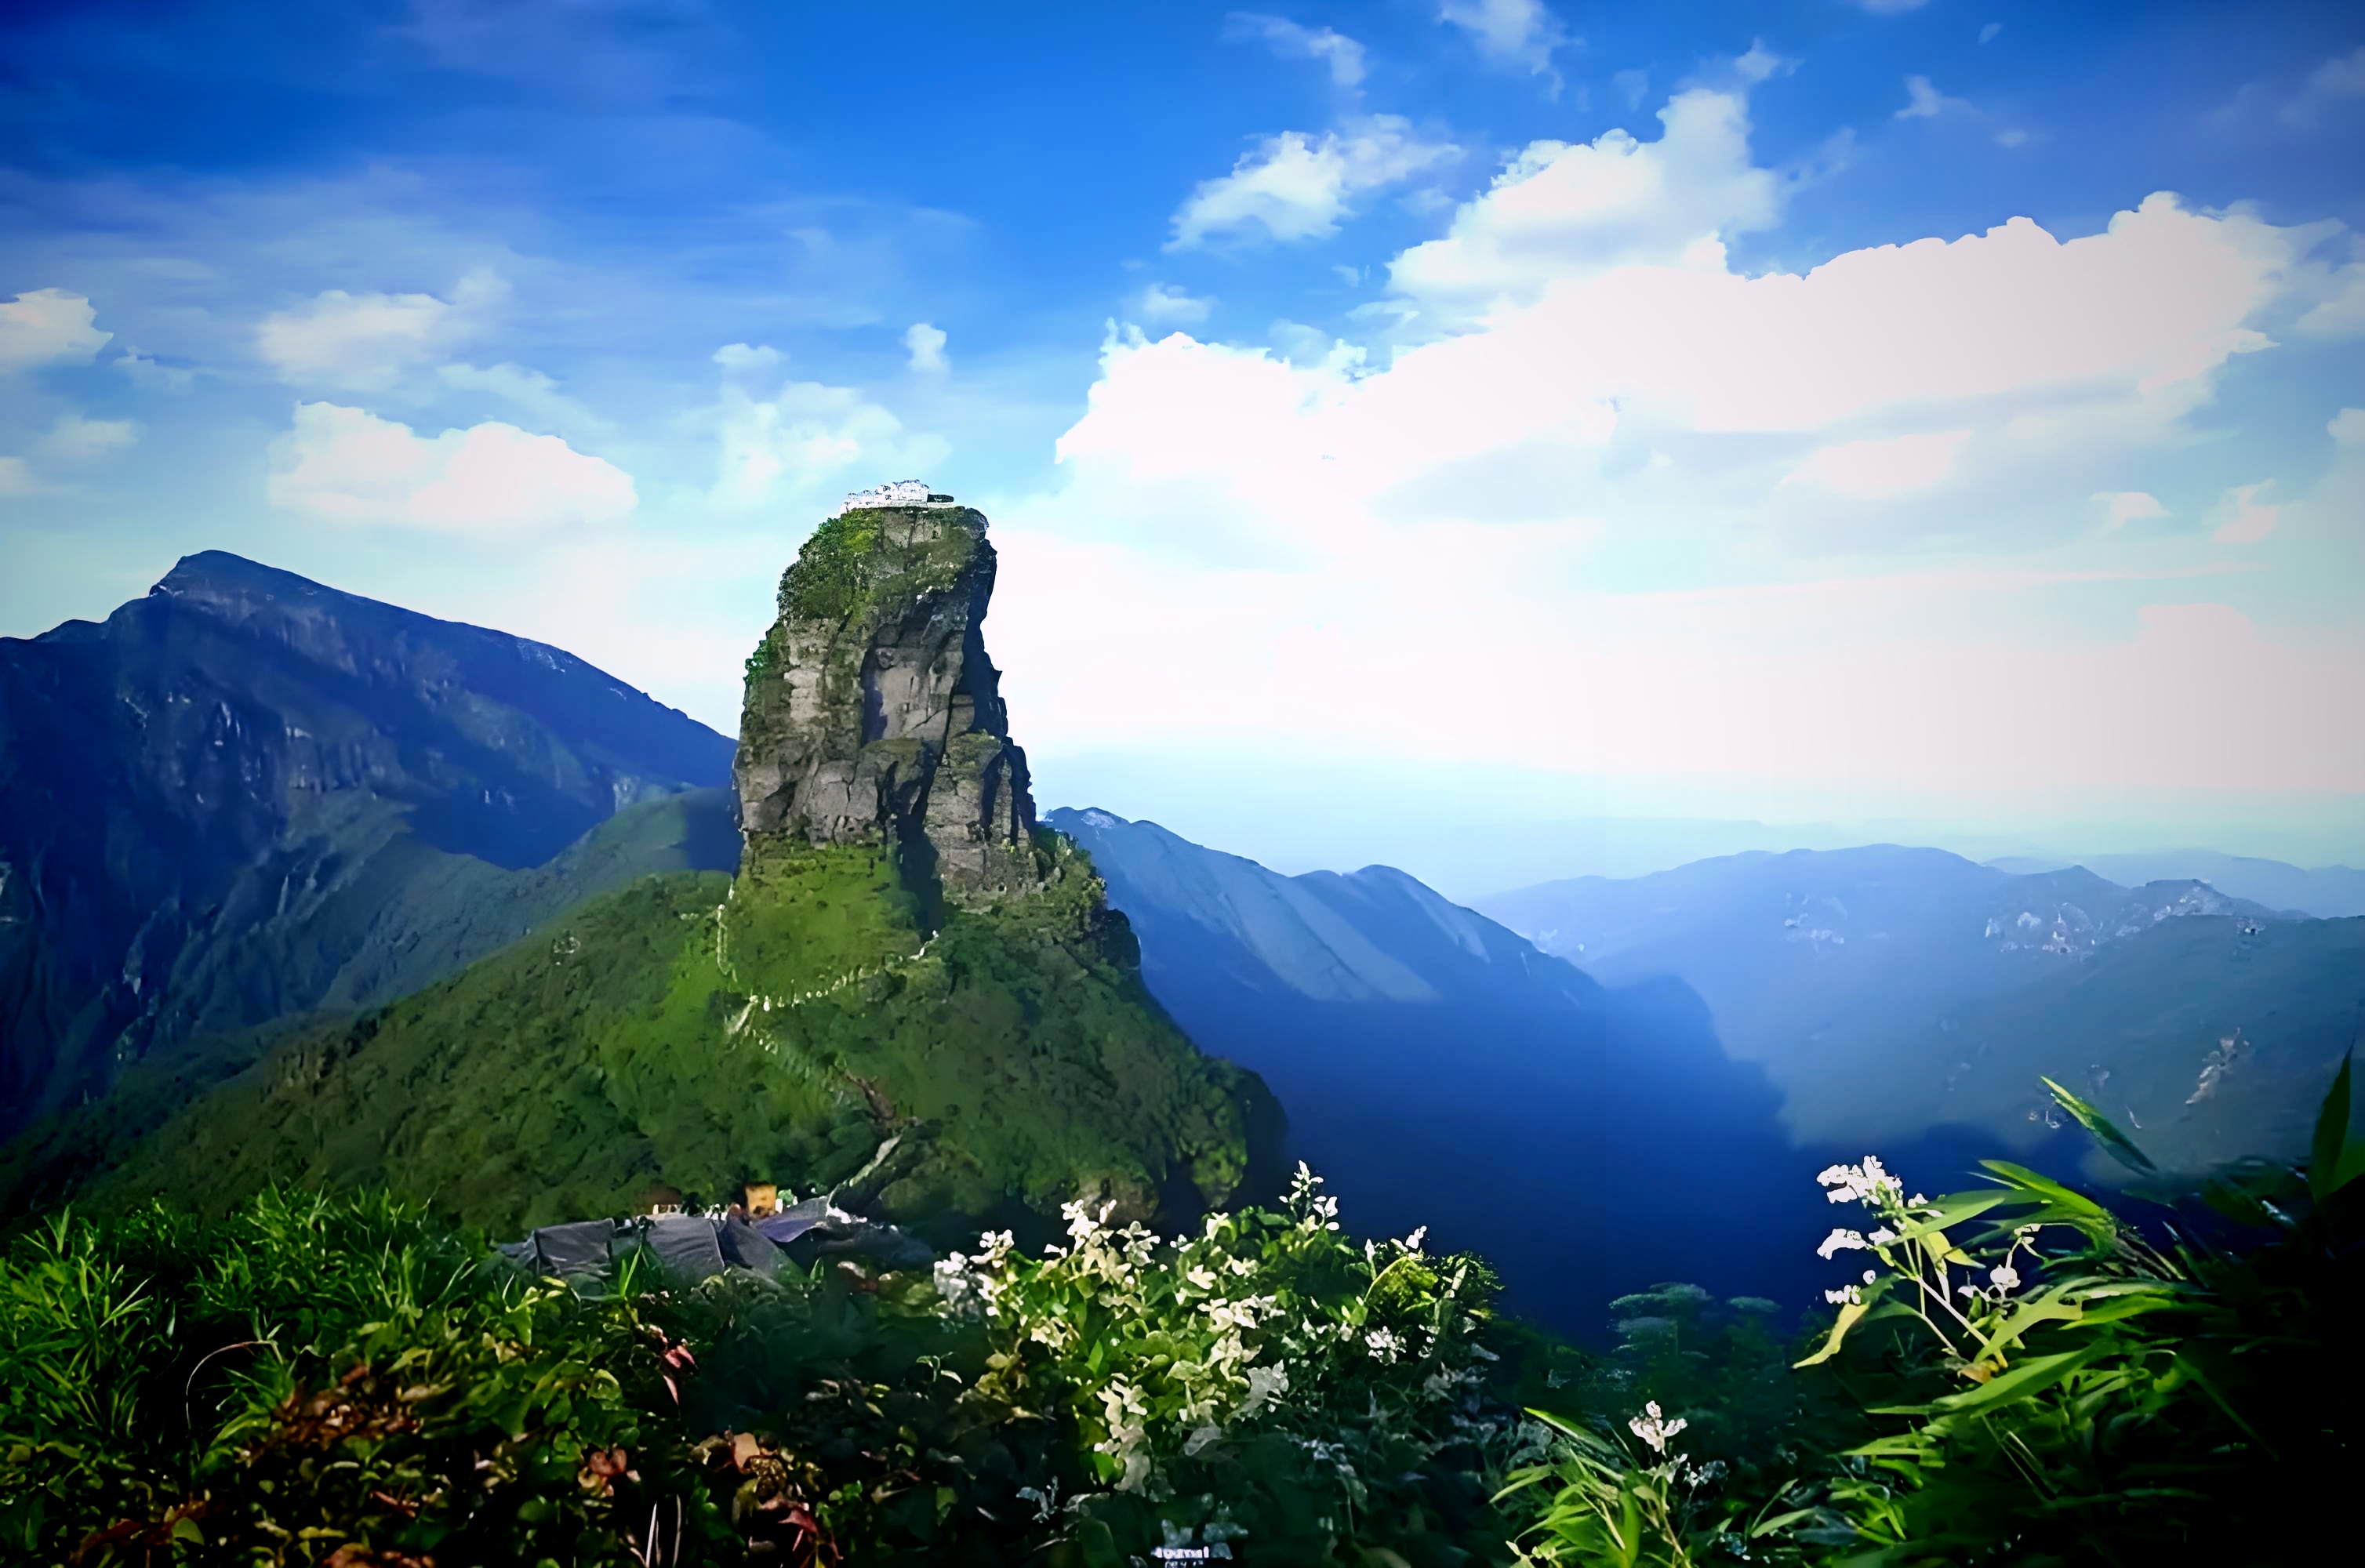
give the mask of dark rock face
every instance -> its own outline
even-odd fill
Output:
[[[436,621],[215,551],[185,558],[151,592],[98,623],[69,622],[34,640],[0,639],[0,1136],[107,1086],[117,1066],[177,1041],[324,1006],[361,1005],[415,987],[513,938],[583,890],[553,871],[565,851],[619,813],[724,782],[730,741],[563,651],[486,629]],[[600,879],[678,860],[636,841],[600,856]]]
[[[1007,717],[981,631],[994,581],[995,559],[982,514],[968,508],[914,507],[850,510],[816,530],[781,581],[779,618],[750,661],[739,751],[733,769],[750,851],[770,841],[889,844],[941,884],[946,898],[961,907],[980,907],[1039,888],[1045,876],[1024,754],[1009,738]]]

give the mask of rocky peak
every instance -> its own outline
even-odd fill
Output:
[[[1006,715],[981,633],[997,565],[981,512],[940,504],[850,509],[817,528],[780,582],[778,618],[749,660],[734,778],[749,853],[786,844],[884,844],[896,849],[915,882],[936,881],[953,903],[972,907],[1033,890],[1043,879],[1024,752],[1010,741]]]

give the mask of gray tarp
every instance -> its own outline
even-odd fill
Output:
[[[671,1271],[701,1281],[732,1268],[771,1278],[784,1260],[806,1268],[822,1257],[863,1256],[893,1269],[925,1268],[935,1258],[928,1247],[889,1225],[873,1222],[838,1209],[825,1198],[814,1198],[753,1223],[738,1215],[712,1218],[698,1215],[671,1215],[623,1220],[594,1220],[542,1227],[522,1241],[501,1245],[500,1255],[547,1278],[612,1277],[612,1262],[639,1249]]]
[[[536,1269],[542,1275],[565,1278],[586,1273],[605,1274],[611,1262],[612,1242],[619,1228],[614,1221],[602,1219],[541,1227],[532,1234]]]
[[[717,1240],[717,1222],[697,1215],[673,1215],[656,1217],[648,1232],[648,1246],[669,1270],[701,1281],[723,1271],[724,1263]]]

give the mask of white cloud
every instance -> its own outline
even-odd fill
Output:
[[[1278,57],[1290,60],[1314,60],[1326,63],[1335,85],[1351,89],[1358,86],[1366,75],[1365,50],[1360,42],[1328,28],[1311,28],[1281,17],[1254,13],[1233,13],[1227,18],[1226,36],[1233,39],[1262,42]]]
[[[1890,16],[1905,14],[1921,8],[1928,0],[1855,0],[1862,9],[1876,16]]]
[[[134,385],[147,390],[177,394],[188,392],[194,385],[195,372],[190,368],[164,364],[153,355],[126,344],[122,353],[110,363],[114,368],[129,378]]]
[[[909,355],[910,366],[913,373],[927,375],[942,375],[948,370],[948,362],[944,351],[948,337],[946,332],[929,323],[920,322],[911,326],[904,334],[903,342]]]
[[[51,462],[74,465],[93,462],[107,454],[134,444],[138,438],[138,426],[131,420],[93,420],[73,412],[62,415],[38,442],[39,453]]]
[[[2337,340],[2365,334],[2365,241],[2354,246],[2360,258],[2325,272],[2315,303],[2293,323],[2293,330],[2305,336]]]
[[[2165,507],[2150,493],[2139,491],[2097,492],[2090,500],[2101,516],[2102,526],[2106,531],[2117,531],[2130,523],[2165,520],[2170,515]]]
[[[0,498],[22,497],[38,493],[40,488],[26,461],[19,456],[0,456]]]
[[[2346,447],[2365,446],[2365,409],[2343,408],[2327,425],[2327,431],[2337,444]]]
[[[510,362],[485,366],[455,362],[438,366],[437,375],[446,385],[459,390],[482,392],[512,404],[532,416],[537,423],[590,432],[603,431],[610,427],[580,402],[557,390],[557,384],[550,375]]]
[[[1263,240],[1289,243],[1334,234],[1357,196],[1402,181],[1452,156],[1459,149],[1422,139],[1403,118],[1384,115],[1361,118],[1341,129],[1313,136],[1294,130],[1265,139],[1225,176],[1201,183],[1174,216],[1170,251],[1224,240]]]
[[[2276,487],[2270,481],[2231,487],[2225,493],[2213,515],[2220,521],[2210,537],[2218,543],[2252,543],[2262,540],[2275,530],[2281,508],[2267,499]]]
[[[1143,319],[1152,325],[1194,324],[1203,321],[1209,316],[1215,303],[1211,297],[1196,297],[1180,288],[1152,281],[1137,299],[1135,308]]]
[[[934,434],[908,431],[891,412],[848,387],[790,381],[768,398],[756,398],[745,386],[726,382],[718,411],[720,464],[712,498],[721,504],[741,509],[818,498],[830,487],[849,487],[929,470],[946,458],[949,448]]]
[[[1967,105],[1964,100],[1950,98],[1936,90],[1928,76],[1916,74],[1904,78],[1909,100],[1906,106],[1897,111],[1894,118],[1900,119],[1934,118],[1946,110],[1967,108]]]
[[[2365,45],[2348,54],[2326,59],[2310,73],[2298,94],[2281,107],[2278,117],[2288,126],[2303,129],[2314,126],[2327,107],[2336,103],[2365,96]]]
[[[1575,42],[1559,17],[1539,0],[1439,0],[1439,22],[1468,31],[1483,57],[1500,64],[1526,68],[1531,74],[1552,75],[1552,55]]]
[[[768,345],[752,346],[742,342],[725,345],[716,350],[712,358],[713,363],[723,367],[726,374],[753,374],[768,370],[781,363],[783,357],[779,351]]]
[[[1978,36],[1978,43],[1983,46],[1995,39],[2002,29],[2002,24],[1991,21],[1983,25]]]
[[[1855,499],[1890,499],[1927,489],[1954,475],[1961,448],[1972,434],[1967,429],[1844,442],[1816,448],[1780,482],[1784,485],[1805,485]]]
[[[113,335],[95,329],[95,308],[86,297],[52,287],[29,291],[0,303],[0,372],[62,364],[88,364]]]
[[[507,283],[489,272],[476,271],[463,276],[449,300],[428,294],[350,293],[341,289],[325,291],[303,307],[272,314],[256,330],[257,349],[285,382],[347,390],[371,390],[390,386],[413,369],[434,361],[481,329],[488,315],[508,296]]]
[[[310,401],[297,404],[292,427],[273,442],[267,494],[272,505],[329,523],[389,525],[482,535],[611,525],[628,519],[638,500],[632,476],[601,459],[578,453],[556,437],[532,434],[503,422],[488,422],[429,437],[357,409]]]
[[[1530,303],[1553,282],[1628,265],[1687,265],[1721,272],[1723,238],[1771,228],[1780,216],[1783,191],[1777,176],[1750,161],[1745,100],[1740,92],[1691,89],[1677,95],[1660,112],[1662,137],[1646,144],[1616,129],[1586,144],[1540,140],[1515,157],[1485,195],[1461,207],[1445,236],[1410,248],[1390,264],[1395,289],[1448,316],[1475,313],[1497,302]]]

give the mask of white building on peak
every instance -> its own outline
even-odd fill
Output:
[[[886,507],[944,506],[952,504],[951,498],[932,492],[927,483],[914,479],[886,483],[874,488],[849,493],[837,508],[837,515],[855,510]]]

